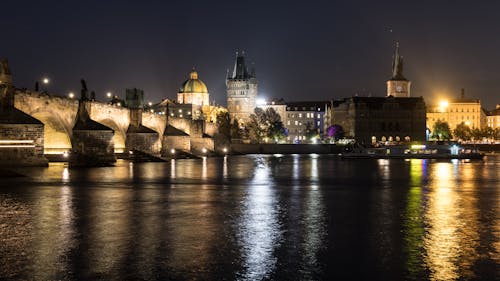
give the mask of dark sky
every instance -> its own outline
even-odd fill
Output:
[[[391,60],[395,41],[399,41],[405,61],[404,74],[412,83],[412,96],[424,96],[427,103],[446,97],[458,97],[461,88],[465,88],[468,96],[481,99],[484,107],[491,110],[500,99],[500,1],[494,1],[423,1],[233,1],[77,1],[2,1],[0,57],[8,57],[17,87],[33,88],[34,81],[45,75],[51,78],[50,91],[62,95],[80,88],[79,78],[86,78],[90,89],[96,91],[98,98],[103,99],[107,90],[124,97],[124,88],[135,87],[145,90],[147,100],[158,101],[163,98],[175,98],[177,90],[194,65],[200,77],[207,85],[212,99],[225,106],[225,70],[233,67],[235,50],[245,50],[249,60],[255,63],[261,96],[281,98],[288,100],[323,100],[360,95],[383,96],[386,90],[386,81],[391,75]]]

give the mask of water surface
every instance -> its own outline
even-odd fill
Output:
[[[21,280],[306,280],[330,279],[409,280],[454,280],[459,279],[500,280],[500,155],[490,155],[483,161],[385,160],[344,160],[328,155],[251,155],[197,160],[174,160],[170,162],[134,164],[121,161],[114,167],[70,170],[62,164],[52,164],[47,168],[22,168],[15,170],[26,177],[0,179],[0,279]]]

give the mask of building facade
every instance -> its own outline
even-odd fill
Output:
[[[237,53],[235,64],[232,73],[228,73],[226,80],[227,94],[227,106],[231,120],[237,119],[241,124],[248,121],[251,114],[253,114],[256,106],[256,101],[258,93],[258,83],[255,75],[255,71],[249,71],[245,61],[244,53],[240,54]]]
[[[399,44],[397,41],[395,51],[393,56],[392,69],[392,77],[387,82],[387,96],[400,97],[410,97],[410,90],[411,82],[403,76],[403,57],[399,53]]]
[[[314,143],[319,141],[323,136],[326,130],[325,125],[325,114],[327,114],[330,109],[330,102],[326,101],[320,101],[316,102],[290,102],[286,103],[286,111],[283,119],[284,127],[288,130],[287,142],[292,143]],[[312,139],[309,135],[313,134],[317,136]]]
[[[415,98],[388,96],[390,97],[354,97],[334,102],[332,110],[332,123],[340,125],[343,129],[347,138],[353,138],[358,142],[365,145],[381,143],[391,143],[415,141],[425,141],[425,122],[426,110],[425,103],[422,97]]]
[[[483,128],[486,124],[486,115],[481,106],[480,100],[465,97],[463,88],[459,99],[448,101],[441,101],[439,104],[433,105],[428,108],[426,117],[427,121],[427,128],[431,131],[437,120],[443,121],[448,123],[451,130],[454,130],[459,124],[463,123],[471,128]]]
[[[209,105],[209,95],[207,87],[203,81],[198,78],[198,73],[194,70],[190,72],[189,77],[181,86],[177,95],[177,103],[181,105],[190,105],[191,109],[190,109],[183,113],[180,113],[184,116],[189,116],[195,120],[199,119],[203,119],[202,107]],[[184,110],[184,109],[178,108]]]
[[[500,128],[500,104],[497,104],[495,109],[487,113],[487,117],[486,115],[487,121],[487,127],[494,128],[492,129],[496,129]]]

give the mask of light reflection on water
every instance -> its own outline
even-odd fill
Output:
[[[254,177],[246,193],[243,205],[242,216],[238,226],[240,243],[242,248],[244,261],[243,266],[243,272],[239,273],[244,280],[256,280],[269,279],[271,272],[275,270],[277,260],[273,255],[275,248],[278,247],[281,239],[281,232],[278,218],[279,210],[276,200],[276,192],[272,186],[272,181],[270,177],[270,169],[265,158],[256,158],[256,166],[254,170]]]
[[[500,278],[500,156],[489,156],[486,161],[378,160],[347,161],[324,155],[289,155],[267,156],[256,155],[169,161],[165,163],[130,164],[121,160],[116,167],[72,170],[59,163],[42,169],[20,169],[28,178],[3,179],[0,184],[0,279],[23,280],[29,279],[48,280],[119,280],[132,279],[155,280],[176,279],[313,280],[340,277],[347,279],[362,268],[364,278],[384,280],[446,280],[463,279],[494,280]]]

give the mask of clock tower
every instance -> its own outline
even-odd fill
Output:
[[[396,42],[395,53],[394,51],[392,66],[392,77],[387,82],[387,96],[400,97],[410,97],[410,91],[411,81],[407,80],[403,75],[403,57],[399,55],[399,42]]]

